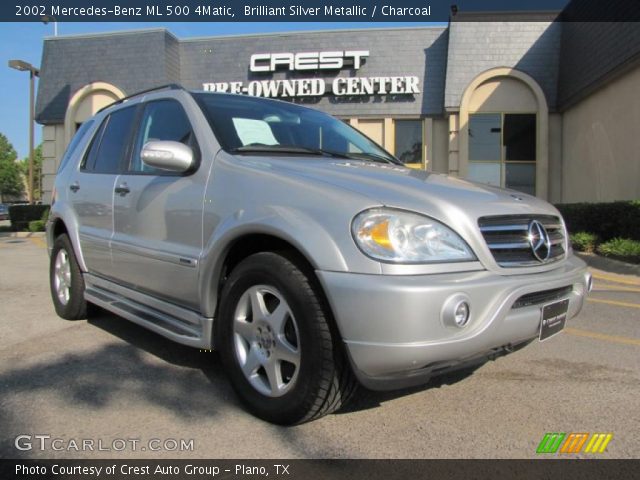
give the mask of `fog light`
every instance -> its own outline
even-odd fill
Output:
[[[470,308],[467,302],[461,301],[456,305],[454,312],[454,321],[457,327],[464,327],[468,321],[470,312]]]
[[[462,328],[466,326],[470,319],[471,310],[469,297],[466,294],[458,293],[448,298],[444,303],[441,314],[444,325],[451,327]]]

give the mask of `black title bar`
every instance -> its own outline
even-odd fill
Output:
[[[337,479],[364,480],[494,480],[498,478],[511,479],[563,479],[600,480],[634,478],[640,469],[640,460],[0,460],[0,476],[3,480],[18,479],[26,480],[41,479],[75,480],[80,479],[129,480],[161,479],[166,480],[238,480],[242,479],[263,480],[330,480]]]
[[[610,0],[606,2],[591,0],[438,0],[261,0],[43,0],[7,0],[0,3],[0,22],[38,21],[83,22],[115,21],[124,22],[183,22],[187,21],[210,22],[426,22],[505,20],[505,14],[512,14],[509,20],[548,21],[550,14],[562,12],[561,21],[640,21],[640,11],[636,0]]]

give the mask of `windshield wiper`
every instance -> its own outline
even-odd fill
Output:
[[[250,144],[232,149],[230,153],[272,153],[270,152],[279,153],[309,154],[323,156],[329,156],[337,158],[350,158],[347,154],[328,150],[305,147],[293,145],[287,145],[279,144],[275,145],[257,144]]]

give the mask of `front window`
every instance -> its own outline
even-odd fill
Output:
[[[142,161],[141,152],[147,142],[154,141],[172,141],[182,143],[190,147],[196,156],[199,149],[189,119],[178,101],[170,99],[149,101],[144,107],[134,145],[133,154],[128,172],[158,175],[164,175],[172,173],[149,166]]]
[[[327,114],[311,109],[283,102],[238,95],[199,94],[193,94],[205,113],[223,149],[233,153],[261,153],[325,155],[365,160],[398,163],[396,159],[382,148],[345,123]]]
[[[469,178],[475,181],[509,188],[535,195],[536,149],[536,114],[485,113],[469,115]]]

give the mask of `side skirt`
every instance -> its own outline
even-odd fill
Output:
[[[136,291],[99,277],[86,273],[84,277],[86,288],[84,296],[86,300],[178,343],[197,348],[208,349],[213,349],[212,330],[213,318],[204,317],[193,311],[164,301],[146,294]]]

